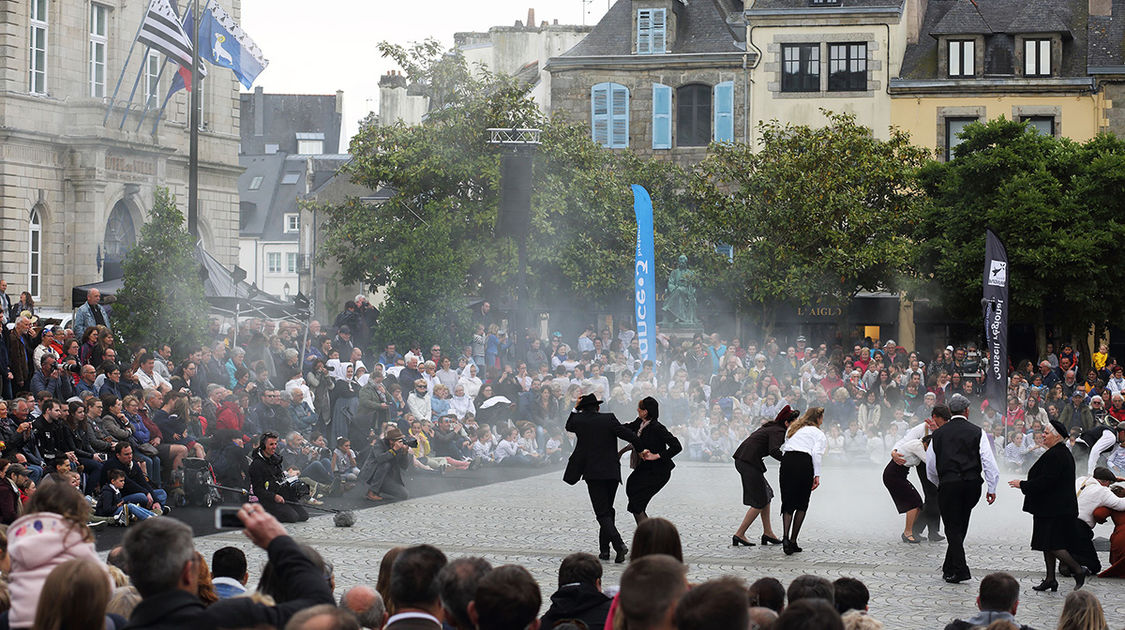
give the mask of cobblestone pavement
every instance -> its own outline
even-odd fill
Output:
[[[739,481],[733,466],[684,462],[675,469],[671,482],[649,507],[649,515],[669,518],[679,527],[693,583],[728,573],[749,580],[772,575],[784,583],[806,572],[826,577],[855,576],[871,590],[870,613],[891,628],[940,628],[951,619],[974,611],[979,579],[991,571],[1008,570],[1021,582],[1020,622],[1039,628],[1054,628],[1071,580],[1060,580],[1060,593],[1036,593],[1030,588],[1042,578],[1042,555],[1029,549],[1032,517],[1020,511],[1022,496],[1002,479],[997,504],[988,507],[982,500],[974,512],[966,547],[974,579],[960,585],[945,584],[940,575],[945,543],[910,545],[899,542],[902,523],[881,483],[881,470],[872,467],[855,470],[825,468],[801,537],[804,552],[787,558],[778,547],[731,548],[731,535],[743,516]],[[315,547],[336,566],[337,595],[352,584],[375,584],[381,555],[392,546],[422,542],[436,544],[450,556],[482,555],[495,565],[517,563],[527,567],[539,582],[545,602],[555,587],[559,560],[575,550],[596,551],[596,527],[583,486],[565,486],[558,472],[362,510],[354,529],[333,528],[331,515],[289,527],[292,534]],[[1125,626],[1125,581],[1094,578],[1086,588],[1101,598],[1111,629]],[[206,557],[225,544],[249,545],[240,532],[230,532],[196,539],[196,546]],[[618,496],[618,525],[627,540],[634,530],[622,491]],[[606,563],[605,584],[617,584],[623,567]],[[257,549],[251,557],[252,581],[266,557]],[[755,523],[747,536],[754,541],[761,535],[761,524]],[[1110,528],[1100,525],[1096,535],[1108,536]],[[776,489],[776,467],[768,474]],[[780,518],[775,511],[776,531],[780,535]]]

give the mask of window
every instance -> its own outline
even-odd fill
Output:
[[[672,149],[672,87],[654,83],[653,90],[652,149]]]
[[[263,176],[254,176],[251,181],[248,188],[250,190],[259,190],[263,182]]]
[[[298,183],[300,177],[300,173],[296,172],[288,172],[283,175],[282,182],[283,185],[294,185]]]
[[[264,146],[264,154],[274,154],[278,153],[280,149],[279,144],[273,143],[266,143]]]
[[[1029,123],[1030,127],[1038,133],[1045,136],[1055,136],[1055,116],[1021,116],[1020,120],[1025,123]]]
[[[47,94],[47,56],[48,34],[48,0],[30,0],[31,11],[30,16],[29,51],[29,93],[43,95]]]
[[[91,2],[90,9],[89,40],[89,71],[90,97],[101,98],[105,96],[108,20],[109,11],[108,7]]]
[[[814,92],[820,90],[820,44],[791,44],[782,46],[782,58],[783,62],[781,88],[782,92]]]
[[[948,42],[948,77],[972,77],[975,73],[975,43],[971,40],[952,40]]]
[[[829,62],[828,91],[867,91],[867,43],[862,43],[829,44]]]
[[[281,252],[271,252],[266,254],[267,269],[267,273],[276,274],[281,273],[282,269],[281,256]]]
[[[713,126],[714,132],[713,141],[718,142],[734,142],[733,112],[734,100],[734,85],[732,80],[715,85],[713,93],[714,113],[714,122]]]
[[[840,0],[810,0],[810,4],[813,6],[835,6],[840,4]]]
[[[637,14],[637,54],[658,54],[666,52],[666,9],[638,9]]]
[[[300,216],[296,213],[285,214],[284,221],[284,231],[287,233],[295,233],[299,232],[300,226]]]
[[[1025,76],[1051,76],[1051,40],[1047,39],[1029,39],[1024,41],[1024,72]]]
[[[28,289],[35,301],[40,299],[42,239],[41,218],[37,207],[32,209],[29,221],[28,260],[29,260],[28,273]]]
[[[298,274],[298,253],[286,253],[286,273],[291,274]]]
[[[160,90],[159,87],[159,79],[162,66],[162,60],[159,52],[155,51],[150,51],[145,63],[145,107],[151,109],[156,109],[160,106],[159,99]]]
[[[592,138],[596,143],[608,148],[627,148],[629,141],[629,91],[625,86],[614,83],[600,83],[591,88],[592,128]]]
[[[977,122],[977,118],[969,117],[950,117],[945,119],[945,160],[948,161],[953,158],[953,149],[963,141],[960,135],[968,124]]]
[[[303,155],[319,155],[323,153],[323,140],[298,140],[298,146],[297,153]]]
[[[682,147],[691,146],[706,146],[711,142],[712,102],[712,90],[710,86],[697,84],[691,84],[680,87],[677,91],[677,145]]]

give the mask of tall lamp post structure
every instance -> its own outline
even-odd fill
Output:
[[[522,356],[526,353],[524,330],[530,325],[527,277],[527,244],[530,228],[531,180],[534,157],[540,142],[541,130],[526,128],[488,128],[488,143],[501,148],[501,196],[495,229],[496,235],[507,235],[515,240],[518,251],[518,273],[515,310],[511,321],[512,336],[515,340],[517,357]]]

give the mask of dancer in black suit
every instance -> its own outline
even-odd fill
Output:
[[[760,514],[763,526],[762,545],[781,544],[782,541],[775,536],[771,526],[770,513],[770,506],[774,493],[765,476],[766,468],[763,460],[768,456],[773,457],[779,461],[782,459],[781,447],[784,442],[787,429],[790,423],[799,417],[799,412],[786,405],[777,415],[774,420],[765,424],[750,434],[734,452],[735,466],[741,477],[743,492],[743,502],[748,508],[742,523],[733,536],[732,541],[733,546],[752,546],[756,544],[744,538],[746,531]]]
[[[613,505],[618,486],[621,482],[620,466],[617,439],[623,439],[636,446],[639,437],[624,425],[620,424],[612,413],[601,413],[597,411],[601,403],[594,394],[586,394],[579,399],[568,419],[565,429],[577,435],[577,442],[568,462],[563,478],[566,483],[574,486],[581,478],[586,481],[590,498],[599,526],[599,539],[600,559],[608,561],[611,544],[616,553],[614,561],[623,564],[629,551],[615,525],[615,511]]]
[[[659,409],[658,403],[653,397],[647,397],[638,402],[638,417],[631,423],[625,425],[631,431],[635,432],[639,439],[633,445],[630,465],[633,470],[626,483],[626,492],[629,499],[627,510],[634,515],[637,524],[648,518],[646,511],[648,503],[669,481],[674,464],[672,458],[683,450],[681,443],[663,424],[658,421]]]

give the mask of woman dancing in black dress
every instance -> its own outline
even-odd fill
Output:
[[[633,514],[638,524],[647,518],[646,510],[649,502],[669,481],[674,464],[672,458],[682,450],[682,446],[678,439],[658,420],[659,412],[658,402],[653,397],[646,397],[639,402],[637,410],[638,416],[633,422],[625,425],[638,436],[637,442],[633,445],[630,465],[633,469],[626,483],[626,492],[628,499],[628,511]]]
[[[766,469],[764,462],[765,457],[771,456],[779,461],[783,458],[780,448],[785,439],[786,430],[790,423],[798,418],[799,413],[786,405],[778,414],[774,420],[763,425],[748,436],[736,450],[733,456],[736,469],[740,474],[743,491],[743,504],[749,507],[742,522],[732,539],[733,546],[754,546],[755,544],[745,538],[746,531],[760,514],[763,526],[762,545],[781,544],[781,540],[776,537],[771,526],[769,509],[774,493],[765,476]]]

